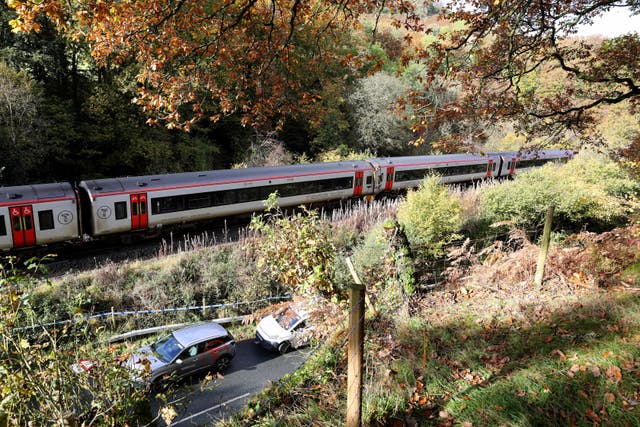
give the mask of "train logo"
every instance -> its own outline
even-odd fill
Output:
[[[67,225],[71,223],[73,219],[73,213],[67,210],[63,210],[65,211],[61,211],[58,215],[58,221],[60,224]]]
[[[110,207],[106,206],[102,206],[97,209],[97,216],[102,219],[108,219],[111,215],[111,211]]]

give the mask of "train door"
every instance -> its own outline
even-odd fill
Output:
[[[516,157],[512,158],[510,163],[509,166],[509,175],[513,175],[515,173],[516,163]]]
[[[131,229],[133,230],[146,229],[148,225],[147,194],[146,193],[138,193],[130,195],[131,209]]]
[[[491,158],[490,160],[489,158],[487,171],[486,173],[486,177],[489,178],[492,176],[492,173],[495,168],[494,166],[494,162]]]
[[[389,191],[392,190],[393,186],[394,168],[395,167],[387,167],[386,179],[385,186],[385,191]]]
[[[25,206],[20,206],[10,207],[9,210],[11,219],[11,223],[13,240],[13,247],[18,248],[32,246],[36,245],[35,231],[33,217],[32,205],[27,205]]]
[[[364,172],[362,171],[356,171],[355,175],[354,196],[358,196],[362,194],[363,188],[363,178]]]

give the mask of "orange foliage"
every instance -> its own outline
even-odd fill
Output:
[[[177,127],[188,130],[193,123],[203,117],[215,122],[227,114],[240,114],[243,125],[258,127],[278,126],[283,117],[319,111],[312,106],[319,100],[317,80],[329,63],[345,60],[349,65],[357,65],[358,56],[346,57],[341,50],[342,40],[358,23],[359,15],[385,7],[410,15],[414,7],[400,0],[380,3],[362,0],[331,1],[285,0],[223,0],[214,2],[202,0],[145,0],[112,2],[101,0],[91,0],[80,2],[61,2],[57,0],[25,1],[11,0],[7,4],[16,10],[18,17],[11,22],[15,31],[39,31],[37,16],[44,14],[72,39],[81,39],[90,43],[92,55],[101,67],[109,68],[134,63],[138,66],[138,96],[134,101],[152,116],[151,123],[164,122],[169,127]]]

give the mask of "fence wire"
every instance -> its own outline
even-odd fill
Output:
[[[16,330],[25,330],[70,324],[85,322],[95,319],[104,319],[113,318],[116,316],[121,316],[153,314],[164,314],[199,310],[218,309],[228,307],[235,307],[277,300],[278,301],[291,299],[291,296],[274,296],[252,301],[204,305],[195,306],[136,310],[114,311],[106,312],[84,316],[79,316],[74,318],[39,324],[27,325],[13,328]]]

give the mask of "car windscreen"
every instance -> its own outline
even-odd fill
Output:
[[[289,308],[282,313],[277,317],[277,322],[280,326],[286,330],[290,329],[300,320],[300,316],[295,312]]]
[[[181,344],[172,336],[167,336],[155,343],[152,348],[155,354],[159,356],[160,359],[167,363],[171,362],[180,352],[183,348]]]

